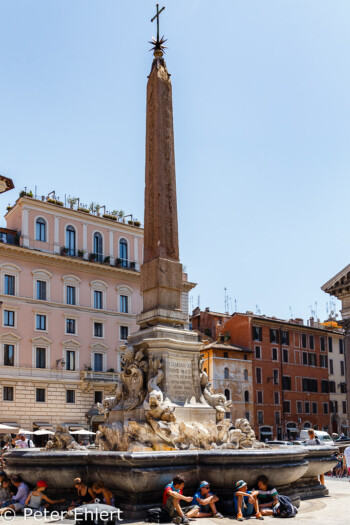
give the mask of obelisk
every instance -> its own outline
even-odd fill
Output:
[[[144,259],[141,271],[141,290],[143,294],[143,310],[137,321],[141,327],[160,324],[167,324],[181,326],[187,321],[186,316],[181,311],[182,277],[182,266],[179,260],[178,228],[173,120],[172,89],[170,77],[163,56],[163,45],[158,36],[154,43],[154,58],[147,85],[146,148],[145,177],[144,247]]]
[[[141,268],[141,289],[143,296],[143,310],[137,318],[140,329],[128,337],[128,348],[132,347],[135,354],[145,356],[148,360],[148,373],[144,386],[149,391],[155,388],[155,377],[152,363],[161,362],[161,379],[157,386],[165,400],[173,405],[177,421],[215,421],[215,410],[204,401],[200,383],[199,363],[201,344],[196,333],[185,328],[188,322],[188,313],[184,313],[181,308],[181,299],[183,287],[181,266],[179,254],[173,116],[171,80],[163,56],[164,38],[159,39],[159,25],[156,38],[153,42],[154,57],[147,85],[146,151],[145,174],[144,256]],[[142,419],[142,410],[138,409],[131,416]],[[159,8],[157,4],[157,26],[159,21]]]

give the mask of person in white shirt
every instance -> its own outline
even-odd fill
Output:
[[[26,437],[24,433],[21,433],[17,435],[12,441],[16,448],[34,448],[35,446],[32,440],[28,438],[28,440]]]
[[[344,453],[346,464],[348,471],[350,476],[350,446],[349,446],[345,448]],[[350,483],[350,478],[349,481]]]

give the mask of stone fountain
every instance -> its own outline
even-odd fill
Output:
[[[34,484],[38,479],[50,479],[50,487],[64,494],[75,477],[82,477],[89,483],[101,480],[114,491],[119,505],[126,511],[125,518],[144,516],[145,509],[160,502],[163,488],[171,478],[180,473],[186,476],[189,490],[196,488],[200,479],[209,480],[225,505],[232,501],[232,483],[243,478],[252,485],[259,474],[266,474],[274,485],[293,496],[303,491],[308,495],[324,495],[325,489],[317,483],[317,476],[333,467],[337,463],[331,456],[334,451],[332,447],[293,447],[271,449],[258,442],[247,420],[237,420],[234,425],[225,416],[230,408],[230,403],[223,394],[213,393],[200,354],[201,346],[196,333],[187,329],[188,315],[182,311],[183,275],[179,255],[172,98],[171,80],[163,57],[163,40],[158,36],[154,43],[154,57],[147,85],[146,166],[144,234],[144,260],[141,269],[141,285],[143,296],[143,309],[137,320],[140,329],[129,337],[127,345],[121,348],[122,356],[121,382],[116,385],[115,396],[106,399],[100,409],[106,414],[106,423],[100,427],[97,438],[100,450],[94,451],[75,448],[62,428],[45,451],[15,450],[6,454],[6,471],[10,474],[19,472],[27,482]]]

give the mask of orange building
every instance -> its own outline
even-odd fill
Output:
[[[229,341],[233,344],[243,345],[253,350],[253,368],[255,431],[261,440],[274,437],[278,439],[297,437],[301,429],[311,427],[317,429],[330,430],[330,406],[328,360],[328,354],[333,348],[333,339],[342,339],[341,331],[329,330],[310,319],[310,324],[306,327],[301,319],[286,321],[272,317],[260,316],[249,313],[236,313],[225,323],[224,332],[230,334]]]

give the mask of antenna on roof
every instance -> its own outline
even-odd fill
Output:
[[[237,302],[236,298],[234,299],[235,307],[234,311],[237,312]]]
[[[200,309],[200,295],[198,295],[197,305]]]
[[[290,316],[291,319],[293,319],[293,315],[292,308],[293,307],[289,306]]]
[[[256,314],[260,315],[261,313],[261,311],[258,305],[256,305]]]

